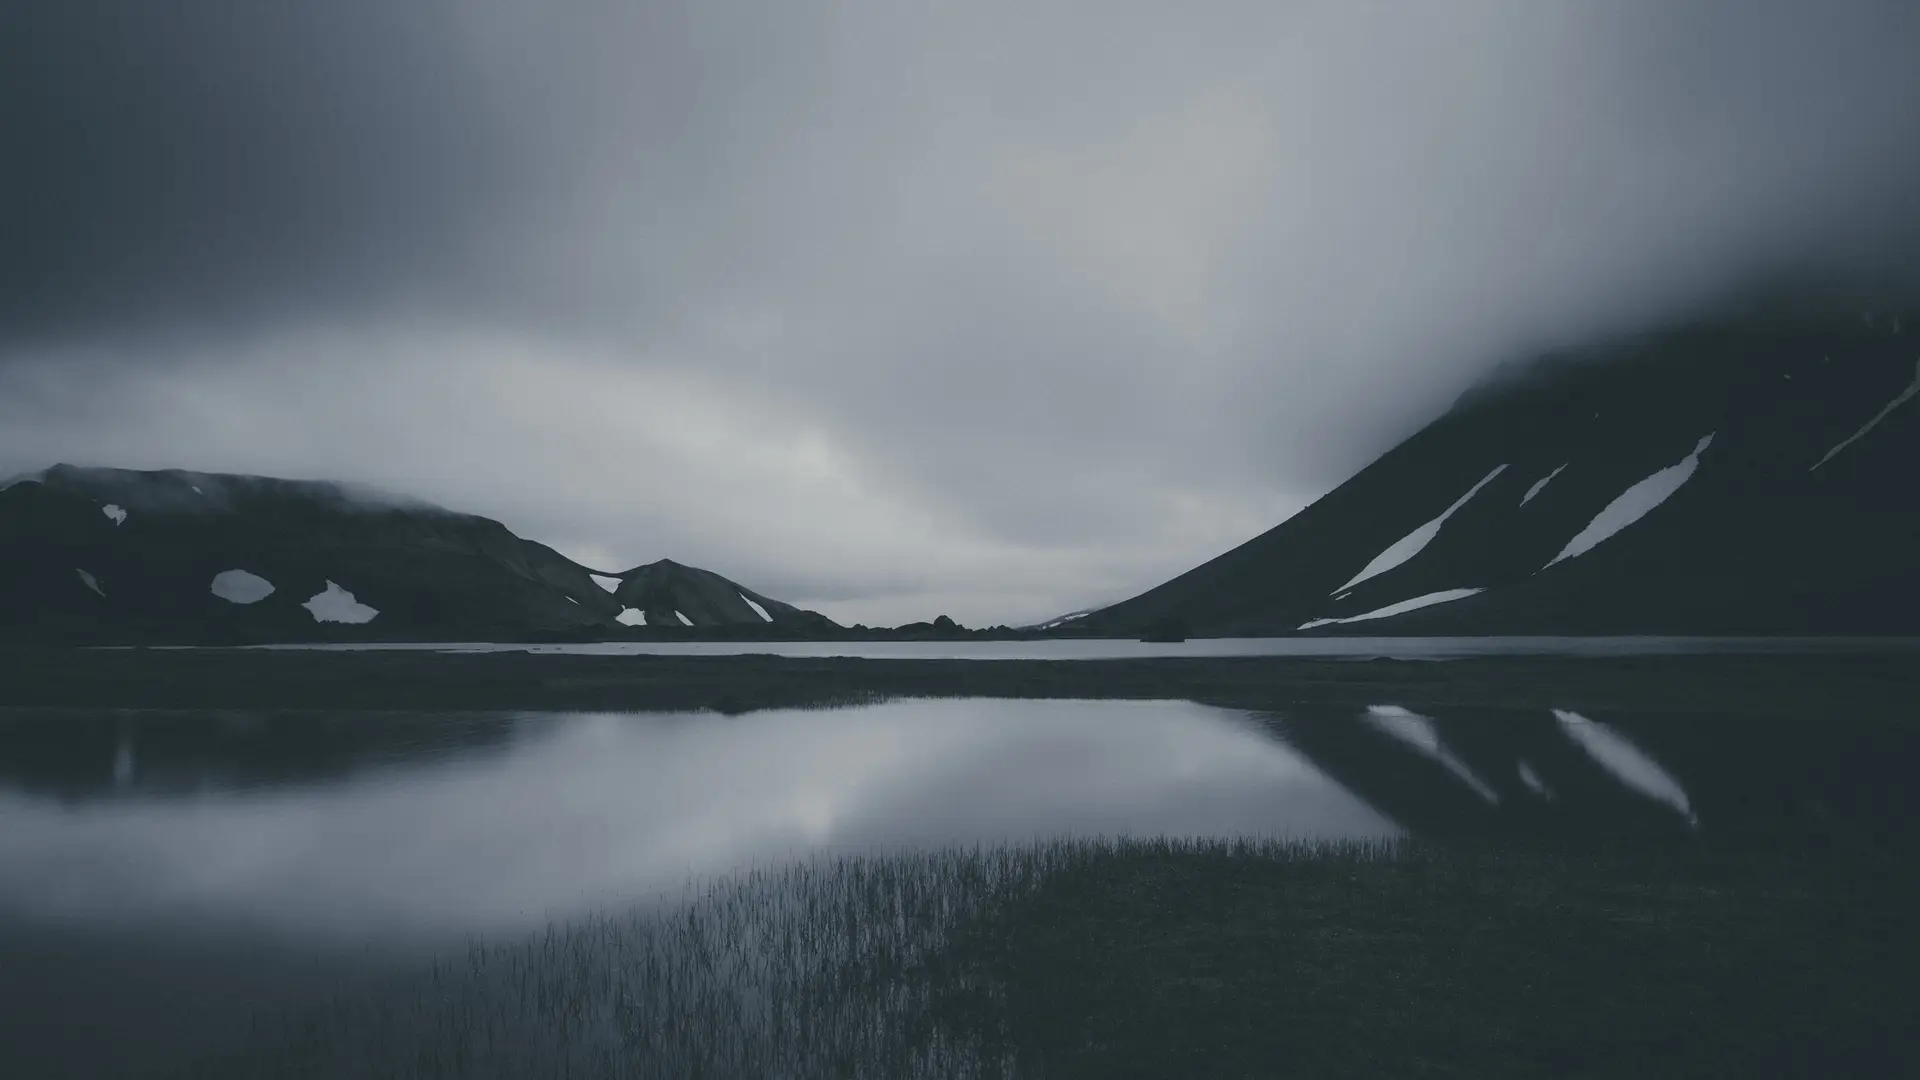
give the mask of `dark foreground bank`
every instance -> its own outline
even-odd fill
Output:
[[[380,651],[148,650],[0,650],[0,707],[231,708],[722,711],[811,706],[898,696],[1147,699],[1182,699],[1235,708],[1265,709],[1295,705],[1370,705],[1693,710],[1755,714],[1840,712],[1920,717],[1920,664],[1903,655],[1666,656],[1619,658],[1504,657],[1425,661],[1245,657],[1072,661],[1003,661],[828,658],[544,655],[523,653],[456,654]]]
[[[1032,847],[837,861],[727,880],[683,905],[554,927],[519,944],[475,949],[380,992],[301,1012],[263,1015],[250,1048],[180,1074],[201,1077],[1193,1077],[1812,1077],[1911,1075],[1916,1059],[1908,978],[1920,938],[1907,914],[1912,885],[1897,867],[1846,862],[1812,850],[1739,855],[1690,848],[1568,851],[1257,843],[1080,840]]]

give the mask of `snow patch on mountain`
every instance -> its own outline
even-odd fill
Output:
[[[740,597],[764,622],[771,623],[773,620],[767,609],[741,592]]]
[[[1343,592],[1361,582],[1399,566],[1414,557],[1435,538],[1446,521],[1484,487],[1504,471],[1508,466],[1503,464],[1495,468],[1457,500],[1444,512],[1400,539],[1379,554],[1354,577],[1330,592],[1335,593]]]
[[[644,612],[637,608],[627,607],[622,610],[615,620],[621,624],[629,626],[647,626],[647,621]]]
[[[216,574],[210,584],[210,591],[214,596],[232,603],[244,605],[256,602],[275,592],[275,586],[265,579],[242,569],[231,569]]]
[[[1430,718],[1400,706],[1390,705],[1376,705],[1367,707],[1364,718],[1373,727],[1410,746],[1455,774],[1489,804],[1499,804],[1498,794],[1443,745]]]
[[[103,514],[117,526],[124,523],[128,515],[127,511],[122,507],[116,504],[107,504],[102,509]]]
[[[1867,434],[1896,409],[1920,392],[1920,363],[1916,363],[1916,371],[1914,380],[1892,400],[1849,437],[1833,447],[1816,463],[1809,468],[1809,472],[1816,470],[1853,443]]]
[[[1691,453],[1680,462],[1657,471],[1630,487],[1601,510],[1546,566],[1581,555],[1638,521],[1674,494],[1696,471],[1702,454],[1713,441],[1716,433],[1710,433],[1700,439]]]
[[[1524,495],[1520,503],[1521,507],[1525,505],[1538,495],[1549,483],[1568,467],[1568,463],[1564,463],[1532,485]]]
[[[352,624],[363,624],[369,622],[379,614],[377,610],[356,600],[355,595],[328,579],[324,591],[312,597],[302,604],[313,616],[316,622],[334,622]]]
[[[691,619],[681,612],[675,609],[674,614],[675,616],[683,626],[690,627],[694,625]]]
[[[83,569],[76,568],[76,573],[85,586],[103,598],[105,597],[105,593],[94,575]]]
[[[1518,764],[1518,775],[1522,782],[1537,796],[1550,801],[1555,797],[1552,791],[1537,774],[1528,761],[1522,760]]]
[[[589,573],[591,579],[609,593],[615,593],[622,583],[622,578],[604,575]]]
[[[1361,614],[1342,618],[1328,618],[1311,620],[1298,626],[1297,630],[1306,630],[1321,626],[1353,623],[1384,618],[1464,598],[1483,592],[1484,588],[1464,588],[1441,591],[1422,595]]]
[[[1617,730],[1574,711],[1555,709],[1553,713],[1563,732],[1603,768],[1627,786],[1676,810],[1691,824],[1697,826],[1698,822],[1684,789],[1670,774]]]

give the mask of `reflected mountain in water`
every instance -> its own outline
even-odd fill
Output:
[[[1412,835],[1437,839],[1707,841],[1715,844],[1860,843],[1883,849],[1905,831],[1916,806],[1898,762],[1915,759],[1920,733],[1847,717],[1801,720],[1693,713],[1609,713],[1567,709],[1411,708],[1384,702],[1371,707],[1297,706],[1257,716],[1257,729]],[[579,719],[557,714],[49,711],[0,713],[0,790],[71,800],[153,797],[327,786],[379,769],[402,782],[539,743]],[[1050,748],[1000,732],[969,744],[966,786],[993,772],[980,766],[999,754],[1004,780],[1037,785],[1103,753],[1096,735]],[[821,744],[836,743],[839,711],[795,714],[821,723]],[[962,802],[961,779],[933,770],[927,781]],[[1088,702],[1080,709],[1137,716],[1136,705]],[[1035,703],[977,703],[972,712],[1021,711]],[[1065,751],[1050,765],[1020,758]],[[742,719],[710,716],[698,723],[736,724]],[[848,777],[863,769],[848,759]]]
[[[320,1000],[334,978],[370,978],[467,937],[522,931],[634,903],[695,878],[812,852],[873,846],[940,847],[1058,835],[1227,835],[1259,832],[1346,839],[1424,838],[1574,852],[1605,845],[1704,845],[1737,850],[1905,851],[1915,814],[1905,769],[1920,749],[1916,726],[1843,715],[1792,720],[1719,714],[1432,707],[1394,703],[1240,711],[1182,702],[912,699],[850,709],[674,714],[221,713],[0,711],[0,994],[0,1047],[115,1031],[118,1062],[222,1037],[262,1001]]]
[[[1338,782],[1416,836],[1440,839],[1493,839],[1575,845],[1590,842],[1704,842],[1720,847],[1826,846],[1887,852],[1909,842],[1916,805],[1902,764],[1920,752],[1920,731],[1845,717],[1800,720],[1692,713],[1632,713],[1466,708],[1409,709],[1383,704],[1360,712],[1344,707],[1302,707],[1267,717],[1268,726]]]
[[[1020,844],[1040,837],[1290,835],[1343,840],[1392,839],[1403,832],[1241,712],[1176,701],[908,699],[838,710],[773,710],[743,714],[533,714],[519,718],[443,718],[444,733],[418,718],[285,716],[246,726],[230,716],[118,715],[80,724],[47,717],[8,724],[11,744],[31,747],[0,778],[0,913],[114,925],[153,918],[220,925],[249,920],[293,935],[487,933],[630,904],[698,878],[816,853]]]
[[[474,754],[504,750],[513,739],[545,721],[526,715],[300,711],[0,710],[0,788],[73,800],[246,791],[332,783],[371,769],[426,767]]]

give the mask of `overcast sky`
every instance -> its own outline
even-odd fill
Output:
[[[848,622],[894,623],[946,612],[967,623],[1023,622],[1133,594],[1271,527],[1437,413],[1467,382],[1513,354],[1683,315],[1767,274],[1903,269],[1920,185],[1920,4],[1887,2],[1238,2],[437,0],[0,2],[0,476],[58,462],[360,480],[490,516],[604,570],[671,556]]]

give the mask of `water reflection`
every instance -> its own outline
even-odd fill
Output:
[[[1670,774],[1633,744],[1631,740],[1607,725],[1570,710],[1555,709],[1553,713],[1565,732],[1600,765],[1615,776],[1625,785],[1673,808],[1691,825],[1698,826],[1698,820],[1683,788]]]
[[[1409,745],[1439,763],[1457,776],[1488,803],[1499,803],[1499,795],[1474,773],[1442,743],[1430,718],[1400,706],[1376,705],[1367,708],[1363,716],[1373,726]]]
[[[1439,839],[1494,839],[1572,848],[1594,843],[1704,843],[1723,849],[1811,848],[1880,855],[1907,850],[1915,842],[1920,805],[1908,775],[1908,763],[1920,759],[1920,726],[1845,716],[1761,717],[1708,712],[1616,713],[1471,707],[1377,708],[1316,706],[1287,709],[1270,720],[1276,731],[1339,783],[1414,835]],[[1462,780],[1464,769],[1499,796],[1497,804]]]
[[[0,789],[11,788],[63,798],[134,797],[323,784],[365,771],[422,764],[489,749],[503,750],[521,728],[538,721],[517,715],[408,712],[319,713],[295,711],[0,710]]]
[[[1409,834],[1446,841],[1491,839],[1572,851],[1590,842],[1910,851],[1920,814],[1908,763],[1920,759],[1920,726],[1833,715],[1799,718],[1413,705],[1288,706],[1259,716],[1179,702],[899,701],[853,710],[664,715],[0,712],[0,1076],[47,1076],[94,1058],[98,1075],[141,1076],[152,1060],[230,1039],[262,1002],[319,1002],[349,979],[385,979],[453,936],[515,930],[590,908],[613,907],[698,876],[807,851],[1023,840],[1040,834],[1265,834],[1357,838]]]
[[[807,850],[988,843],[1056,834],[1275,834],[1358,839],[1399,835],[1398,827],[1243,715],[1186,703],[943,700],[830,711],[775,711],[724,719],[710,714],[521,717],[505,725],[468,720],[448,725],[469,734],[413,758],[418,768],[341,772],[326,785],[292,773],[281,786],[148,784],[145,760],[122,782],[121,746],[198,747],[204,781],[276,761],[289,746],[321,743],[312,718],[285,718],[238,739],[219,717],[194,728],[179,716],[160,720],[150,741],[143,722],[119,717],[103,797],[73,802],[72,769],[58,776],[69,802],[16,792],[0,794],[0,906],[48,919],[107,923],[193,917],[320,933],[438,933],[502,929],[628,900],[704,875]],[[43,762],[65,766],[67,740],[43,724]],[[377,755],[394,751],[394,734],[351,724]],[[511,753],[483,754],[474,730],[511,741]]]
[[[1518,762],[1517,772],[1520,778],[1529,790],[1540,797],[1549,801],[1553,800],[1554,796],[1552,791],[1538,775],[1529,762],[1523,759]]]
[[[113,768],[113,780],[115,788],[124,788],[131,783],[134,773],[134,748],[133,727],[131,717],[121,717],[118,725]]]
[[[1297,706],[1258,716],[1178,702],[913,700],[845,710],[678,715],[122,713],[0,714],[0,918],[118,927],[181,920],[305,935],[454,934],[520,926],[674,887],[688,879],[802,852],[1018,841],[1055,834],[1281,834],[1308,837],[1498,838],[1570,846],[1594,840],[1732,845],[1857,844],[1894,851],[1910,841],[1916,806],[1903,767],[1920,749],[1914,726],[1855,721],[1448,707]]]

